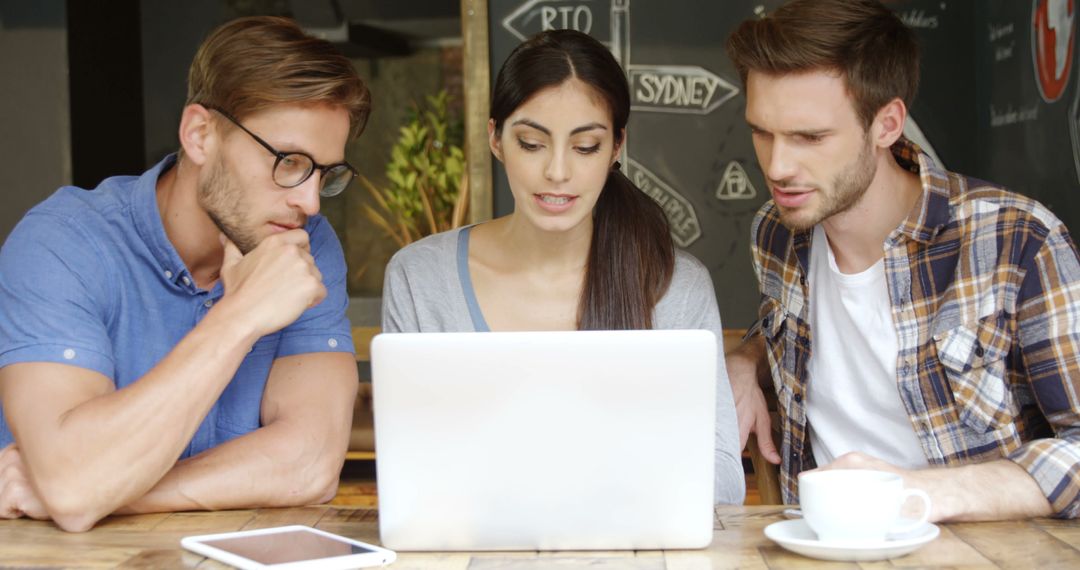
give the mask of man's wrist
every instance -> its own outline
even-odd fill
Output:
[[[928,493],[932,500],[931,522],[1001,520],[1052,515],[1052,508],[1030,474],[1017,464],[1007,459],[1000,459],[988,462],[951,467],[933,467],[904,473],[906,487],[922,489]],[[996,489],[1009,489],[1009,493],[1003,494]]]
[[[950,469],[932,468],[917,470],[904,471],[903,475],[906,488],[924,490],[931,497],[931,509],[929,521],[934,522],[948,520],[964,510],[962,498],[959,493],[945,492],[948,485],[947,481],[952,480],[961,474],[957,471],[963,467],[958,467]],[[904,514],[917,515],[917,512]]]
[[[210,330],[213,337],[225,346],[234,346],[232,345],[251,347],[262,335],[250,317],[250,311],[239,310],[229,299],[224,298],[207,312],[205,319],[196,327]]]
[[[754,384],[761,385],[765,378],[769,377],[767,364],[765,361],[763,340],[760,336],[755,336],[739,345],[725,355],[729,376],[733,383],[748,387]]]

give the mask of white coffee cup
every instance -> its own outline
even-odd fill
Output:
[[[920,527],[927,522],[931,508],[931,500],[925,492],[919,489],[905,489],[902,476],[884,471],[832,469],[806,472],[799,475],[799,493],[801,510],[806,523],[818,536],[819,540],[833,542],[865,542],[884,541],[889,534],[904,534]],[[912,496],[920,498],[924,507],[921,518],[908,524],[899,525],[901,508],[906,500]]]

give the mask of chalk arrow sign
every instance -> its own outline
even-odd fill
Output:
[[[672,113],[708,114],[738,94],[739,90],[736,86],[707,70],[698,66],[660,65],[637,65],[631,64],[628,70],[633,110]]]
[[[687,247],[696,241],[701,237],[701,227],[695,210],[691,203],[672,187],[632,158],[629,158],[626,167],[627,176],[644,192],[655,200],[663,209],[668,219],[673,240],[681,247]]]
[[[573,29],[590,35],[594,29],[603,33],[609,26],[611,1],[581,0],[527,0],[502,20],[503,27],[521,41],[539,32],[555,29]],[[609,38],[593,36],[604,44]]]

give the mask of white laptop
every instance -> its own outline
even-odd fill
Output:
[[[402,551],[513,550],[594,550],[703,548],[711,542],[713,531],[714,427],[717,342],[713,332],[699,331],[640,331],[381,334],[372,341],[372,362],[380,531],[383,546]]]

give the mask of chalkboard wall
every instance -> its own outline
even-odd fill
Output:
[[[978,115],[977,138],[971,139],[978,151],[977,175],[1009,187],[1043,202],[1076,233],[1080,231],[1080,81],[1076,59],[1079,42],[1077,36],[1077,1],[1071,0],[1009,1],[977,2],[975,37],[976,49],[974,66]]]
[[[754,213],[769,196],[744,120],[745,98],[734,69],[723,50],[724,41],[738,23],[777,8],[781,1],[618,0],[490,0],[492,82],[509,52],[523,39],[546,28],[577,28],[607,44],[628,72],[633,98],[624,168],[629,176],[666,208],[676,242],[706,264],[713,277],[726,328],[746,328],[756,317],[758,294],[749,254],[749,229]],[[1080,227],[1080,87],[1080,75],[1072,70],[1077,41],[1075,0],[902,0],[887,2],[918,35],[923,53],[920,93],[912,109],[908,133],[950,169],[989,179],[1041,200],[1071,227]],[[505,173],[496,161],[493,178],[495,216],[507,214],[514,208]],[[1053,58],[1065,53],[1063,65]]]

